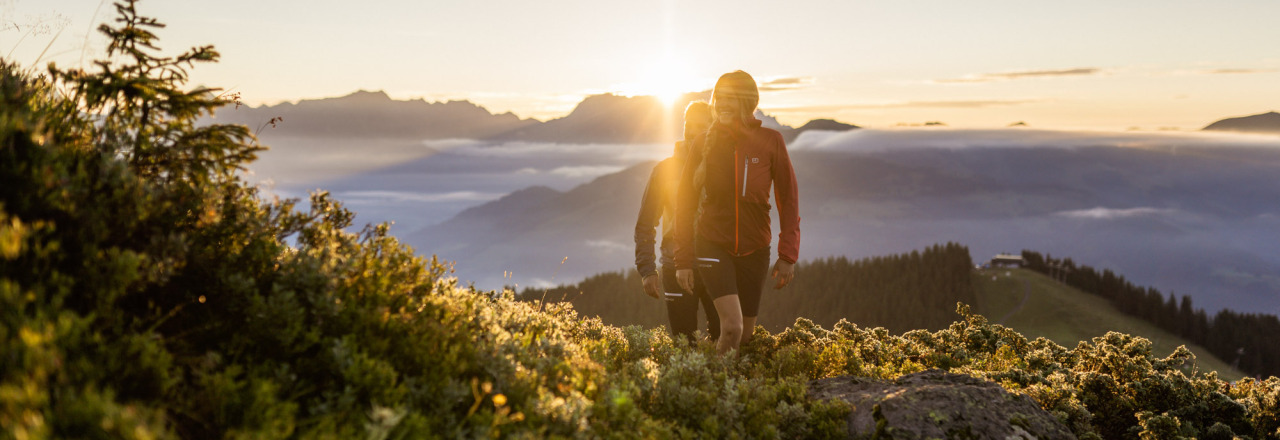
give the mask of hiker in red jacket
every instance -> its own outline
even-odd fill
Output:
[[[691,140],[699,134],[705,133],[712,120],[711,109],[707,102],[695,101],[687,106],[684,116],[684,140],[677,141],[673,156],[663,160],[654,167],[644,191],[634,233],[636,267],[642,277],[643,291],[653,298],[664,298],[672,333],[683,336],[691,343],[697,327],[698,308],[701,303],[705,313],[710,337],[717,341],[720,330],[720,324],[711,299],[701,282],[696,279],[691,293],[683,290],[676,280],[674,261],[675,247],[674,224],[677,187]],[[655,240],[655,229],[659,224],[661,220],[661,274],[655,262],[654,248]]]
[[[772,270],[776,289],[781,289],[794,278],[793,266],[798,256],[799,239],[798,192],[795,175],[781,133],[761,126],[762,122],[753,116],[759,97],[755,80],[743,70],[722,75],[715,85],[712,102],[714,122],[705,134],[695,138],[686,161],[677,193],[676,218],[676,265],[678,283],[689,292],[694,288],[693,268],[697,268],[699,277],[712,297],[722,327],[717,347],[721,355],[749,341],[756,320],[764,282],[769,269],[771,235],[769,193],[771,186],[778,206],[780,226],[777,261]]]

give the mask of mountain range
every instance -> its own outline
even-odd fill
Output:
[[[692,100],[708,100],[709,92],[687,93],[669,108],[650,95],[630,97],[608,94],[588,95],[568,115],[543,122],[530,118],[522,119],[512,113],[495,114],[469,101],[428,102],[424,100],[395,100],[384,92],[362,90],[342,97],[313,99],[258,106],[233,105],[219,110],[216,122],[242,124],[259,131],[272,126],[268,133],[273,136],[352,139],[405,139],[420,140],[461,138],[482,140],[578,143],[661,143],[676,140],[682,127],[679,111]],[[1273,111],[1250,116],[1227,118],[1209,124],[1202,130],[1280,133],[1280,113]],[[807,130],[844,131],[861,127],[828,119],[814,119],[799,127],[786,126],[758,110],[757,115],[769,127],[778,130],[789,143]],[[274,124],[268,123],[274,118],[281,118]]]
[[[650,95],[630,97],[608,94],[587,96],[566,116],[546,121],[522,119],[511,113],[494,114],[468,101],[428,102],[424,100],[394,100],[383,91],[359,91],[342,97],[305,100],[253,107],[241,105],[226,106],[217,113],[216,122],[242,124],[256,130],[261,129],[271,136],[355,139],[405,139],[420,140],[465,138],[478,140],[577,143],[664,143],[678,139],[683,126],[682,110],[690,101],[708,99],[707,92],[686,94],[669,108]],[[756,112],[766,125],[781,132],[788,142],[807,130],[847,130],[859,127],[827,119],[813,120],[797,128],[789,127],[762,113]],[[268,123],[274,118],[281,118],[274,124]]]
[[[708,100],[709,92],[687,93],[669,108],[650,95],[630,97],[608,94],[588,95],[566,116],[545,121],[522,119],[512,113],[495,114],[469,101],[428,102],[424,100],[395,100],[384,92],[362,90],[342,97],[313,99],[258,106],[233,105],[219,110],[216,122],[242,124],[258,131],[264,130],[270,125],[269,136],[339,139],[411,139],[415,141],[438,139],[474,139],[478,140],[577,143],[664,143],[678,139],[682,124],[679,111],[692,100]],[[1266,133],[1280,133],[1280,113],[1273,111],[1256,115],[1223,119],[1207,125],[1203,130]],[[765,121],[765,126],[778,130],[788,143],[809,130],[841,131],[861,128],[856,125],[843,123],[830,119],[814,119],[799,127],[790,127],[757,110],[757,117]],[[279,118],[275,124],[269,123],[274,118]]]
[[[268,132],[277,136],[301,136],[321,138],[371,139],[384,138],[440,139],[449,138],[486,138],[540,123],[531,119],[521,119],[512,113],[494,114],[485,109],[467,101],[429,102],[422,100],[401,101],[392,99],[384,92],[358,91],[342,97],[304,100],[256,107],[234,105],[218,110],[215,122],[242,124],[256,130],[261,129],[273,118],[281,118]]]

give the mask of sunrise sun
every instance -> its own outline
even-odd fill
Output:
[[[707,89],[706,80],[697,76],[688,60],[679,57],[667,56],[648,64],[644,71],[644,75],[635,83],[620,87],[622,93],[631,96],[652,96],[656,98],[665,106],[669,107],[675,104],[684,94],[696,92]]]
[[[664,71],[666,74],[655,77],[651,85],[652,90],[651,94],[661,101],[664,105],[669,106],[673,105],[680,97],[686,93],[695,92],[698,88],[694,79],[687,75],[680,75],[675,69]]]

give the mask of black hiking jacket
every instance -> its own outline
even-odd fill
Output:
[[[656,239],[655,230],[661,221],[662,230],[661,253],[661,265],[668,266],[673,264],[675,255],[674,220],[676,190],[683,167],[683,162],[674,156],[661,161],[653,167],[642,197],[640,209],[634,232],[635,250],[635,263],[638,271],[642,277],[657,273],[654,250]]]

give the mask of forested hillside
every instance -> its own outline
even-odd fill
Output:
[[[808,388],[812,379],[839,377],[848,382],[889,379],[933,368],[966,375],[1029,397],[1057,423],[1079,438],[1280,438],[1280,378],[1229,383],[1184,369],[1189,352],[1156,357],[1145,339],[1114,333],[1066,349],[1045,339],[1031,340],[958,306],[958,320],[940,331],[914,330],[901,334],[841,321],[828,328],[803,319],[776,334],[763,330],[740,352],[718,357],[710,345],[687,346],[659,330],[611,326],[579,315],[570,305],[518,301],[508,292],[484,292],[461,287],[438,260],[417,256],[380,225],[349,233],[353,213],[320,191],[304,209],[297,200],[266,199],[236,174],[262,147],[245,126],[196,126],[196,118],[230,103],[215,90],[185,87],[188,68],[219,57],[209,46],[170,57],[157,53],[156,20],[140,15],[131,1],[118,4],[118,26],[104,26],[111,58],[88,71],[51,68],[40,74],[0,61],[0,437],[24,439],[83,438],[547,438],[811,438],[882,437],[895,427],[882,417],[872,432],[848,432],[849,402],[812,398]],[[1011,425],[1020,424],[1020,414],[996,414]]]
[[[1179,299],[1172,292],[1166,296],[1155,288],[1138,286],[1109,270],[1100,271],[1087,265],[1078,265],[1069,258],[1058,259],[1032,251],[1022,251],[1028,268],[1049,275],[1083,291],[1105,298],[1123,313],[1146,320],[1165,330],[1204,346],[1215,355],[1236,365],[1241,370],[1250,374],[1269,376],[1280,374],[1280,344],[1276,344],[1274,338],[1280,334],[1280,318],[1274,315],[1259,313],[1245,313],[1223,309],[1210,319],[1204,310],[1193,306],[1191,297],[1184,295]]]
[[[852,261],[841,256],[797,263],[795,281],[781,290],[774,290],[769,280],[761,301],[758,324],[771,331],[779,331],[791,325],[797,317],[804,317],[820,325],[831,326],[844,319],[869,327],[882,327],[898,333],[916,329],[944,329],[954,321],[954,305],[958,302],[973,304],[977,301],[970,280],[973,267],[967,247],[949,242],[910,253]],[[598,316],[609,325],[639,325],[650,327],[666,324],[665,307],[641,292],[639,279],[633,269],[592,276],[579,283],[547,289],[527,288],[521,292],[521,298],[536,301],[570,301],[582,315]]]

